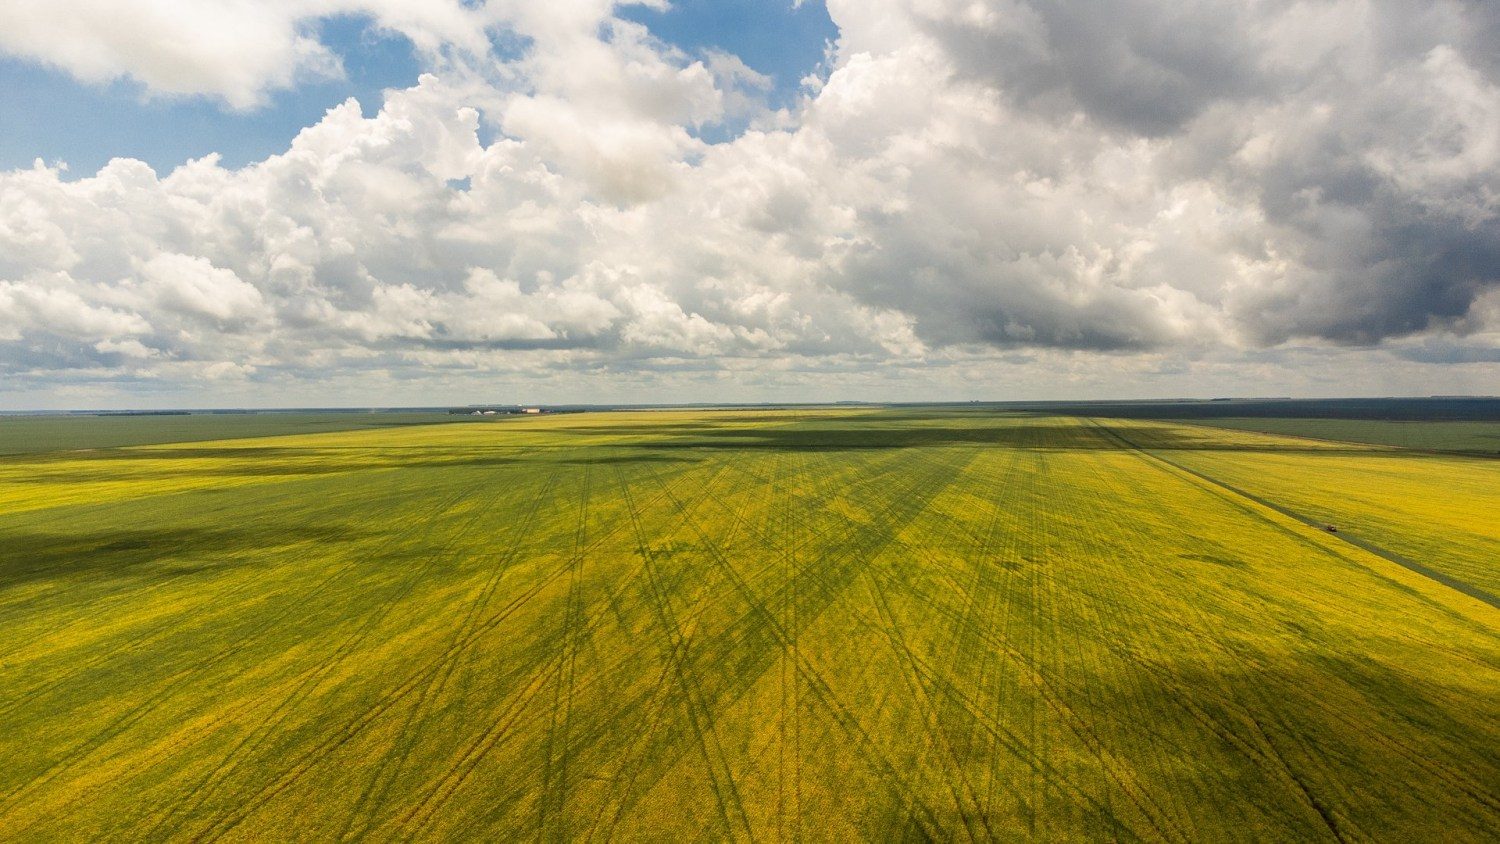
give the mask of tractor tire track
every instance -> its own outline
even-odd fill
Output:
[[[298,677],[295,688],[266,714],[221,760],[192,790],[194,802],[177,804],[147,836],[154,837],[179,813],[193,814],[213,797],[213,793],[253,758],[254,754],[275,736],[283,733],[286,720],[339,666],[356,654],[368,638],[441,560],[445,560],[460,540],[495,504],[492,498],[467,518],[446,544],[407,576],[397,592],[383,601],[375,611],[369,614],[361,625],[315,666]],[[477,484],[462,496],[467,499],[481,484]],[[428,523],[429,529],[437,528],[436,524]]]
[[[236,812],[217,821],[194,838],[198,840],[209,840],[218,838],[242,823],[255,811],[309,772],[318,762],[335,749],[346,744],[365,730],[396,704],[428,683],[448,666],[449,662],[460,657],[482,637],[500,625],[522,606],[566,574],[568,569],[565,564],[538,580],[474,628],[470,635],[454,643],[359,715],[347,721],[324,740],[302,754],[272,782],[244,797]],[[616,528],[599,535],[594,546],[601,544],[615,532]]]
[[[397,734],[397,743],[375,768],[375,772],[362,791],[338,837],[340,841],[356,837],[352,824],[363,818],[364,824],[361,834],[368,832],[376,820],[372,815],[372,806],[381,805],[418,744],[419,724],[425,715],[430,719],[426,709],[446,691],[459,663],[458,658],[446,662],[443,670],[424,687]],[[531,503],[514,531],[516,538],[492,564],[493,571],[479,595],[470,603],[449,644],[450,648],[472,635],[474,627],[488,608],[502,580],[522,556],[522,538],[530,536],[534,529],[543,501],[552,502],[560,473],[554,471],[532,497]]]
[[[82,762],[110,740],[122,734],[145,718],[158,704],[171,698],[181,686],[197,676],[202,669],[218,662],[241,646],[236,644],[224,647],[191,664],[170,677],[148,698],[81,743],[27,783],[0,799],[0,817],[8,814],[23,796],[50,782]],[[276,627],[285,619],[301,609],[301,605],[291,605],[267,618],[244,638],[252,638]],[[358,565],[358,561],[352,561],[319,581],[307,594],[317,594],[337,580],[342,573]],[[441,503],[430,512],[436,514],[465,496],[466,492],[461,492]],[[409,532],[404,531],[390,538],[386,545],[393,544]]]

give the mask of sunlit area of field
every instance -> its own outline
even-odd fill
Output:
[[[9,840],[890,840],[1496,840],[1500,820],[1500,460],[1179,423],[976,411],[842,410],[597,413],[15,454],[0,460],[0,837]]]

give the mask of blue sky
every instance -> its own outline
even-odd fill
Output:
[[[316,122],[327,109],[354,95],[368,111],[378,106],[383,88],[413,85],[420,70],[409,43],[403,37],[382,35],[369,27],[367,18],[343,17],[322,22],[320,38],[342,57],[347,79],[312,82],[290,90],[274,92],[266,107],[235,112],[216,98],[201,96],[148,96],[141,84],[126,79],[103,85],[80,83],[63,71],[12,58],[0,58],[0,112],[7,130],[0,137],[0,169],[27,166],[35,159],[66,162],[73,177],[91,174],[113,157],[138,158],[163,173],[191,158],[218,151],[226,166],[240,166],[283,150],[300,129]]]
[[[82,84],[63,71],[0,53],[0,170],[29,167],[36,158],[67,163],[69,179],[90,175],[114,156],[145,160],[161,175],[189,159],[219,152],[224,166],[239,167],[285,150],[298,131],[317,122],[326,110],[353,95],[368,115],[378,109],[383,89],[414,85],[422,68],[406,38],[374,29],[366,17],[345,16],[322,21],[319,38],[342,58],[346,79],[314,81],[272,93],[266,106],[240,112],[227,107],[217,98],[202,96],[149,96],[141,84],[126,79],[103,85]],[[750,67],[774,78],[773,105],[783,105],[795,95],[801,78],[818,67],[826,44],[838,35],[822,1],[809,0],[794,8],[789,0],[679,0],[667,11],[628,6],[619,16],[646,25],[653,34],[693,55],[712,49],[737,55]]]
[[[663,12],[645,7],[631,7],[622,11],[621,17],[643,23],[658,37],[691,52],[713,49],[736,55],[753,69],[773,77],[780,97],[784,99],[796,91],[801,78],[813,70],[822,59],[825,44],[836,39],[838,33],[823,3],[818,0],[808,0],[795,9],[788,0],[677,0],[668,11]]]

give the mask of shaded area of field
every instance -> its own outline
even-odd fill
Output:
[[[1228,418],[1203,421],[1217,427],[1345,442],[1392,446],[1397,448],[1494,456],[1500,456],[1500,421],[1403,421],[1258,418],[1250,419]]]
[[[1465,421],[1500,422],[1500,397],[1454,397],[1415,398],[1259,399],[1243,399],[1062,402],[1005,402],[986,404],[977,407],[1015,411],[1026,410],[1053,415],[1103,418],[1177,420],[1260,419],[1349,420],[1427,422]]]
[[[449,421],[449,414],[434,412],[318,412],[218,413],[204,412],[180,415],[0,415],[0,455],[32,454],[67,450],[117,448],[130,446],[343,431],[417,424],[431,424]]]
[[[1166,423],[903,410],[896,412],[641,413],[402,428],[0,460],[0,759],[0,839],[333,839],[1046,839],[1493,840],[1500,828],[1500,610],[1154,459],[1150,451],[1293,509],[1332,513],[1352,531],[1404,530],[1414,560],[1493,573],[1497,527],[1477,518],[1500,485],[1500,464]],[[1349,488],[1385,488],[1387,496],[1340,494]]]

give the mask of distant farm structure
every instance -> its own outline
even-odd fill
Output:
[[[540,405],[528,406],[514,405],[510,406],[496,405],[474,405],[461,408],[455,408],[448,411],[450,415],[457,415],[483,417],[514,415],[537,415],[578,411],[564,408],[554,408]]]

